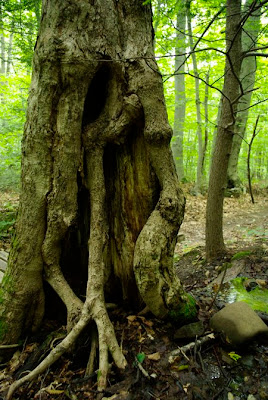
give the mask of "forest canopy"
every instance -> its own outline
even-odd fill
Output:
[[[189,36],[189,23],[181,34],[184,39],[184,54],[179,62],[184,65],[183,75],[185,82],[185,115],[183,145],[183,162],[184,168],[183,181],[195,182],[198,159],[198,126],[196,102],[200,102],[200,113],[203,143],[207,136],[206,152],[204,160],[204,177],[201,181],[205,191],[207,186],[211,152],[216,128],[219,104],[224,77],[225,19],[224,1],[189,1],[192,31]],[[1,125],[0,146],[0,185],[2,189],[19,187],[20,145],[27,103],[28,90],[30,82],[32,57],[40,19],[41,5],[39,0],[23,1],[8,0],[1,2],[1,57],[1,100],[0,121]],[[153,1],[156,58],[164,81],[165,96],[170,125],[174,126],[175,100],[175,73],[176,55],[180,51],[181,39],[178,35],[177,20],[185,6],[186,2],[182,0]],[[250,105],[245,137],[243,141],[238,162],[238,176],[245,186],[247,180],[247,165],[248,145],[252,136],[257,116],[259,115],[258,135],[252,148],[251,159],[252,182],[264,187],[267,182],[267,157],[265,149],[267,137],[265,128],[267,111],[266,95],[268,58],[265,56],[256,58],[256,69],[255,84]],[[262,7],[256,41],[263,54],[267,45],[267,27],[266,4]],[[196,59],[197,71],[194,70],[191,49],[192,45],[196,46],[194,54]],[[196,71],[199,79],[199,100],[197,100],[195,81]],[[174,137],[171,142],[174,149],[176,138]],[[177,152],[174,150],[175,161]]]

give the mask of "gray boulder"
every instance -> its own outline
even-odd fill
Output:
[[[211,328],[216,331],[224,334],[227,341],[235,345],[239,345],[254,339],[259,336],[268,339],[268,328],[255,311],[253,311],[249,305],[244,302],[235,302],[228,305],[218,312],[211,318],[210,323]]]

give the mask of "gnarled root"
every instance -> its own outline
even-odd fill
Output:
[[[15,391],[24,383],[32,380],[42,373],[56,361],[58,360],[61,355],[73,347],[78,337],[91,320],[95,321],[98,330],[99,352],[98,390],[102,391],[106,386],[107,377],[109,365],[108,362],[108,355],[110,351],[117,368],[124,368],[126,365],[126,361],[116,339],[114,329],[107,312],[105,303],[103,285],[104,287],[104,269],[103,254],[107,238],[106,225],[105,200],[105,187],[103,169],[103,147],[88,146],[87,151],[87,174],[88,178],[87,185],[90,192],[91,215],[90,216],[90,236],[89,243],[90,253],[88,267],[88,277],[86,299],[79,318],[68,334],[35,369],[25,376],[12,384],[8,392],[7,400],[11,399]],[[46,258],[46,265],[50,264],[46,271],[47,279],[65,303],[68,311],[72,311],[70,299],[74,301],[75,306],[79,311],[80,302],[70,288],[64,278],[58,266],[59,253],[53,258],[51,251],[47,251],[53,241],[51,239],[44,244],[43,253]],[[45,247],[48,242],[49,246]]]
[[[102,391],[105,389],[108,370],[108,352],[110,352],[118,368],[123,368],[127,365],[124,357],[117,342],[112,324],[106,311],[104,303],[100,305],[99,301],[95,302],[93,298],[92,300],[93,305],[86,301],[83,307],[81,316],[79,320],[69,333],[49,354],[34,370],[22,378],[16,381],[10,386],[6,399],[11,400],[14,393],[17,389],[25,383],[35,379],[60,358],[68,349],[74,345],[78,337],[92,319],[94,319],[98,328],[99,346],[100,350],[99,355],[98,390]]]

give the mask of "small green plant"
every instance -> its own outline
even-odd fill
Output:
[[[144,360],[146,356],[144,353],[138,353],[136,356],[137,361],[141,364]]]
[[[233,351],[232,351],[228,353],[229,357],[236,362],[241,358],[241,356]]]

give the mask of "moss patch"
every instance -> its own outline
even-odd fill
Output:
[[[195,299],[191,296],[192,295],[187,294],[187,300],[179,303],[177,308],[169,311],[168,316],[168,318],[177,324],[182,325],[191,321],[195,320],[195,319],[197,315],[197,308]]]
[[[231,261],[238,260],[239,260],[248,256],[253,252],[249,251],[241,251],[243,252],[239,252],[235,254],[234,254],[231,260]]]
[[[266,313],[268,312],[268,289],[263,288],[258,286],[249,291],[246,289],[246,285],[249,278],[244,277],[240,277],[232,280],[228,286],[223,291],[220,297],[224,297],[222,298],[229,303],[236,301],[242,301],[247,303],[253,310]]]

